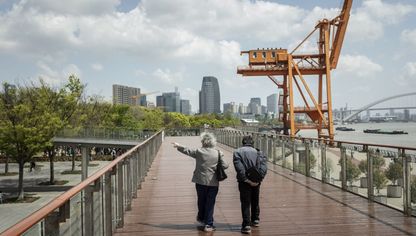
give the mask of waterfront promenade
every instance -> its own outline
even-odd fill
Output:
[[[361,197],[327,184],[322,184],[320,181],[297,174],[269,163],[269,172],[261,188],[261,226],[252,230],[252,235],[416,235],[416,220],[412,217],[405,217],[402,212],[374,203],[369,203],[367,199]],[[178,152],[172,147],[171,142],[176,142],[193,147],[200,147],[199,137],[166,137],[138,194],[138,198],[133,201],[131,211],[127,211],[125,216],[124,227],[116,230],[116,235],[122,236],[127,235],[206,235],[195,222],[196,210],[196,198],[195,187],[191,180],[194,164],[194,160]],[[217,230],[214,235],[239,235],[241,222],[240,203],[235,174],[232,164],[232,149],[220,146],[225,155],[226,159],[231,165],[227,172],[230,177],[221,183],[214,215]]]

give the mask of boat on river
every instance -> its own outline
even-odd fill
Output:
[[[390,134],[394,135],[403,134],[407,134],[409,133],[402,130],[395,130],[391,131],[378,129],[366,129],[362,131],[365,133],[382,134]]]
[[[355,131],[355,129],[347,127],[341,126],[343,127],[337,127],[336,130],[341,131]]]

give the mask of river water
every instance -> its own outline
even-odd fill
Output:
[[[336,125],[335,127],[343,126],[355,129],[355,131],[341,131],[335,130],[335,140],[344,141],[360,142],[377,144],[381,144],[416,148],[416,122],[401,123],[387,122],[385,123],[361,123],[345,125]],[[377,134],[365,133],[362,131],[366,129],[379,129],[391,131],[396,130],[402,130],[409,133],[407,134],[399,135]],[[303,137],[317,137],[317,132],[314,130],[303,130],[297,134]]]

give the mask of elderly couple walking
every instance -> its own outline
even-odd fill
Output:
[[[216,144],[216,140],[213,134],[209,133],[201,133],[201,139],[202,147],[195,149],[189,148],[177,143],[173,143],[174,147],[179,151],[195,159],[196,163],[192,181],[195,183],[197,195],[197,202],[198,208],[197,221],[204,225],[204,231],[209,232],[215,230],[213,215],[216,198],[219,187],[219,182],[216,177],[217,162],[221,162],[224,168],[228,168],[228,164],[224,159],[223,153],[215,148]],[[243,221],[242,223],[241,232],[247,234],[251,233],[251,226],[255,227],[259,227],[259,216],[260,212],[259,203],[259,196],[261,181],[267,173],[267,161],[265,156],[258,150],[253,147],[253,140],[251,136],[244,136],[242,140],[242,146],[234,151],[233,156],[233,162],[237,175],[238,186],[240,194],[241,209]],[[252,179],[249,174],[253,169],[259,174],[259,178]]]

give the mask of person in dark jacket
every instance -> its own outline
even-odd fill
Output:
[[[209,232],[215,230],[213,215],[216,198],[219,188],[219,182],[216,177],[216,170],[218,161],[220,161],[225,170],[228,166],[223,157],[223,153],[215,148],[216,144],[216,140],[213,134],[205,132],[201,134],[201,139],[202,147],[197,149],[191,149],[177,143],[173,143],[173,146],[179,151],[195,159],[196,161],[195,169],[193,175],[192,182],[194,182],[196,186],[197,196],[198,200],[197,201],[198,208],[197,221],[205,225],[204,231]]]
[[[261,180],[254,181],[249,179],[246,171],[255,166],[262,179],[264,178],[267,172],[267,158],[258,150],[253,147],[253,140],[251,136],[244,136],[242,140],[243,146],[234,151],[233,156],[233,161],[237,176],[238,186],[240,194],[241,208],[243,221],[242,224],[241,232],[247,234],[251,232],[251,226],[258,227],[260,218],[259,197]]]

